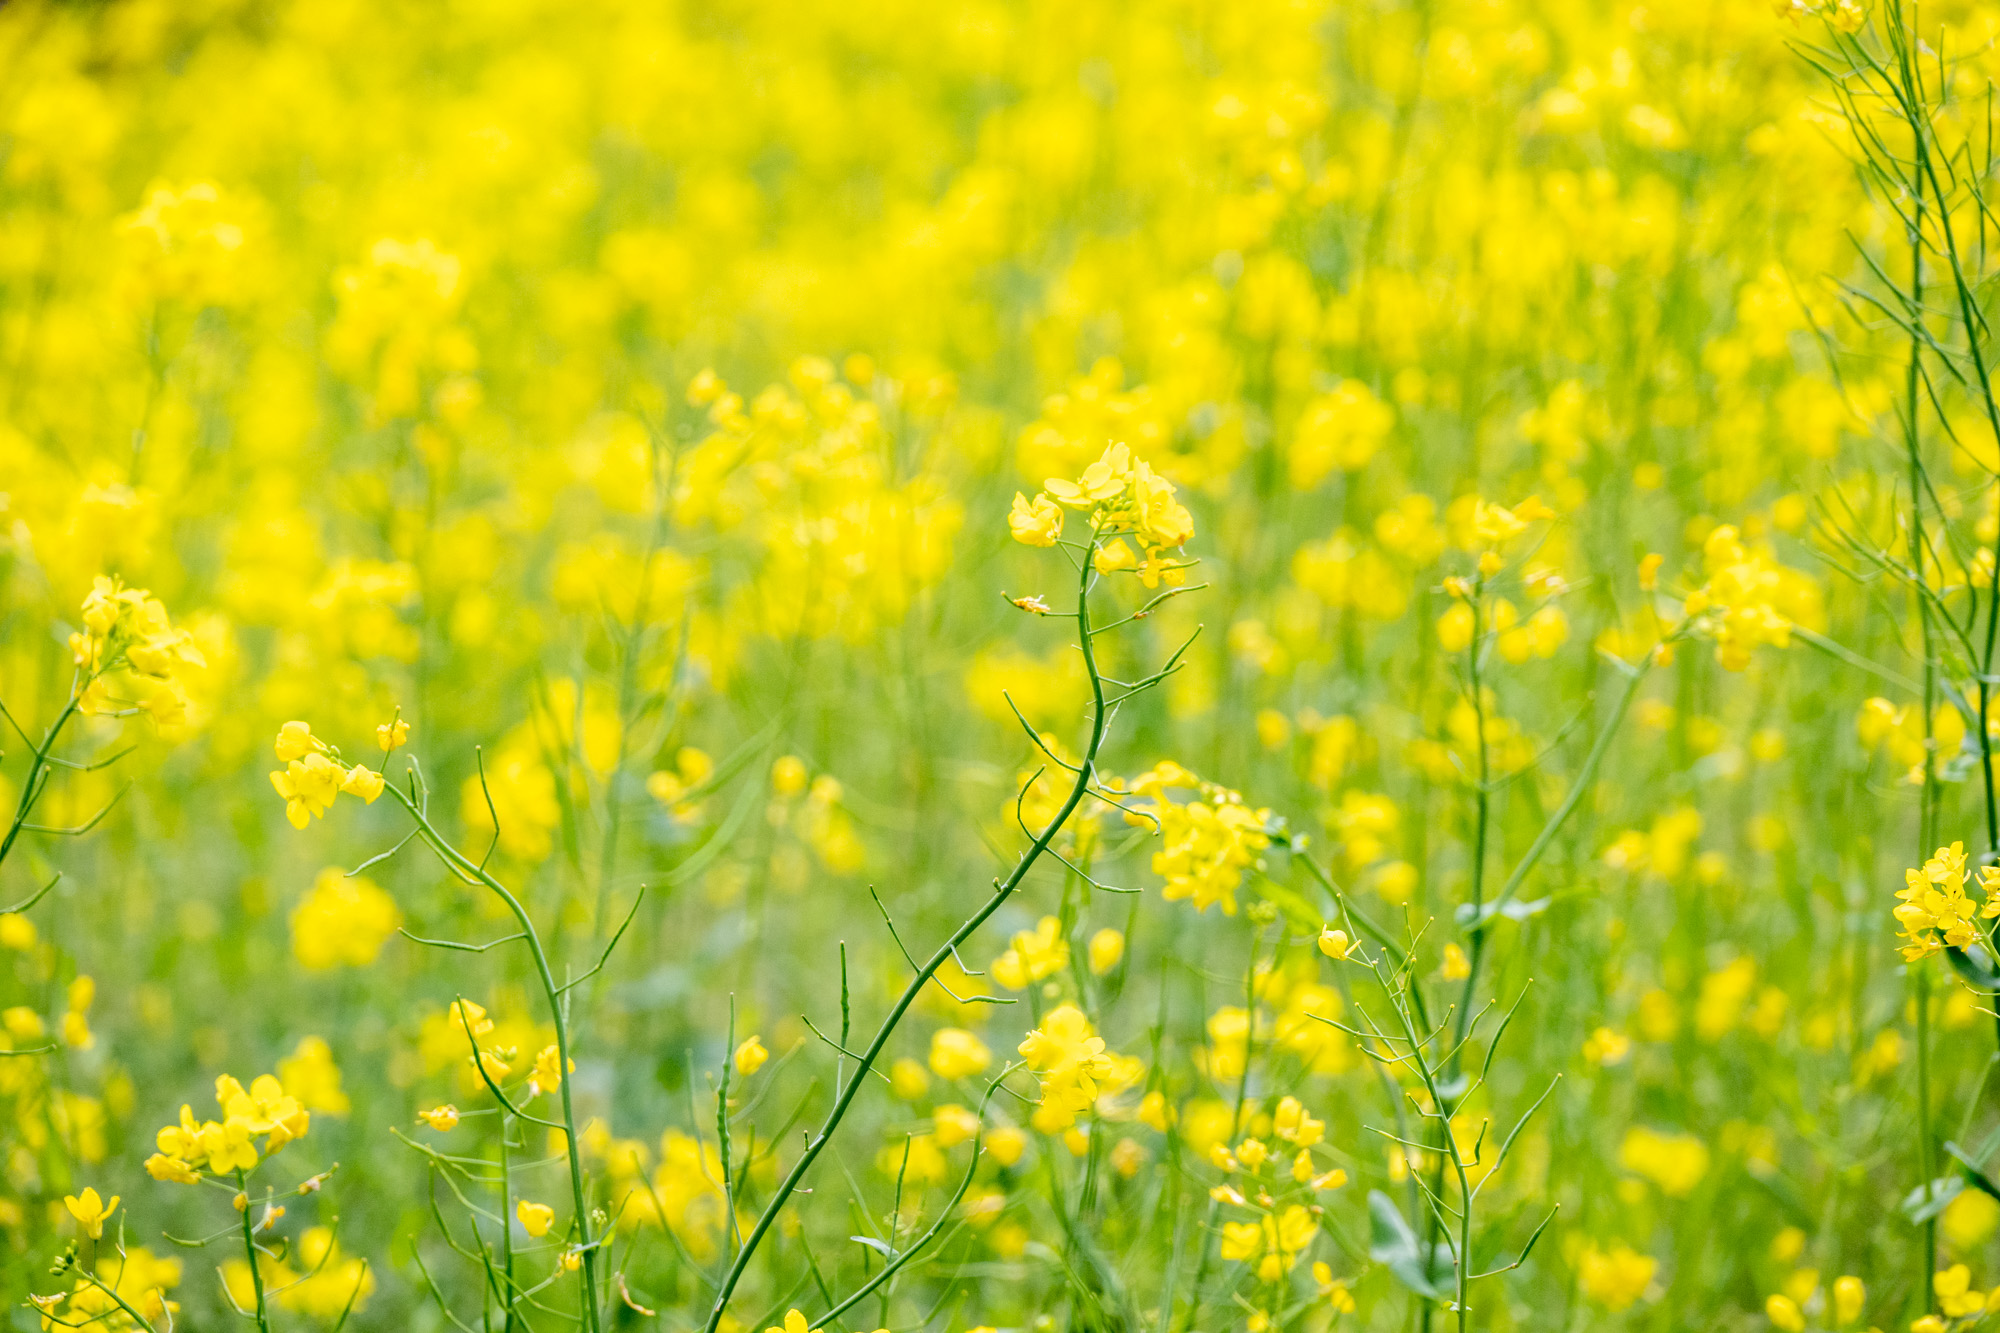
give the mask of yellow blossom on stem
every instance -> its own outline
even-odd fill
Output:
[[[738,1074],[746,1077],[755,1074],[765,1064],[769,1057],[769,1051],[765,1048],[759,1035],[753,1035],[737,1046],[733,1056],[734,1066]]]
[[[1963,948],[1981,937],[1978,920],[2000,917],[2000,871],[1992,867],[1981,868],[1980,884],[1987,897],[1983,905],[1975,904],[1965,892],[1968,875],[1963,842],[1956,842],[1947,847],[1939,847],[1920,869],[1906,870],[1904,888],[1896,893],[1900,903],[1892,912],[1909,943],[1900,949],[1905,960],[1915,961],[1946,947]]]
[[[1087,1017],[1073,1005],[1063,1004],[1046,1014],[1040,1027],[1030,1031],[1018,1048],[1029,1069],[1040,1077],[1044,1104],[1071,1115],[1089,1107],[1099,1094],[1099,1081],[1112,1075],[1115,1063]]]
[[[521,1225],[530,1237],[539,1239],[547,1234],[554,1222],[554,1210],[550,1206],[523,1199],[516,1204],[516,1215]]]
[[[1041,547],[1053,546],[1060,537],[1063,524],[1062,507],[1043,493],[1030,502],[1024,494],[1016,492],[1009,518],[1009,526],[1014,540],[1026,545]]]
[[[102,1237],[105,1222],[116,1209],[120,1201],[120,1196],[113,1195],[108,1202],[103,1200],[93,1188],[86,1187],[80,1195],[65,1196],[64,1203],[66,1209],[90,1238],[97,1239]]]

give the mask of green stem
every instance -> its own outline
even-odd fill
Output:
[[[541,938],[524,906],[511,891],[449,843],[415,802],[397,786],[387,788],[412,816],[428,845],[467,881],[481,884],[499,896],[514,917],[529,948],[548,1003],[557,1040],[558,1066],[563,1075],[560,1087],[562,1121],[571,1186],[575,1228],[582,1253],[584,1327],[595,1333],[601,1325],[597,1299],[596,1246],[592,1238],[573,1107],[569,1032],[560,990],[554,979]]]
[[[1909,307],[1913,322],[1922,320],[1924,183],[1928,153],[1927,127],[1919,113],[1922,91],[1912,60],[1900,3],[1893,8],[1893,32],[1903,104],[1915,161],[1911,214]],[[1903,433],[1911,497],[1908,547],[1913,579],[1920,585],[1928,575],[1922,495],[1924,483],[1920,430],[1922,338],[1913,331],[1906,363]],[[1927,857],[1935,843],[1938,800],[1934,728],[1937,682],[1930,607],[1920,596],[1916,604],[1923,656],[1923,776],[1919,815],[1919,859]],[[1920,967],[1912,971],[1917,1005],[1919,1164],[1927,1201],[1935,1175],[1935,1134],[1930,1079],[1929,970]],[[1931,1276],[1936,1267],[1937,1229],[1935,1216],[1925,1220],[1920,1284],[1930,1308]]]
[[[254,1225],[251,1214],[253,1205],[248,1195],[246,1173],[238,1168],[235,1175],[244,1204],[241,1214],[241,1229],[254,1295],[254,1314],[260,1333],[270,1333],[265,1289],[254,1234]]]
[[[49,757],[62,730],[78,711],[83,690],[73,685],[70,697],[64,708],[46,732],[40,745],[35,748],[11,824],[0,842],[0,864],[4,862],[24,827],[45,785],[43,779],[48,766]]]
[[[513,1213],[508,1146],[510,1118],[503,1110],[499,1117],[500,1131],[498,1152],[499,1160],[499,1186],[501,1194],[501,1210],[500,1225],[503,1254],[503,1333],[513,1333],[516,1325],[515,1308],[515,1262],[513,1240]],[[475,1047],[474,1059],[481,1058]]]
[[[135,1322],[138,1327],[148,1333],[155,1333],[154,1326],[117,1292],[113,1286],[102,1281],[92,1272],[78,1264],[75,1270],[79,1276],[108,1297]]]
[[[716,1333],[730,1300],[750,1262],[786,1204],[838,1128],[879,1055],[922,990],[960,945],[1008,900],[1080,804],[1087,793],[1108,724],[1103,684],[1093,651],[1088,599],[1096,544],[1095,535],[1080,559],[1077,607],[1078,641],[1092,690],[1093,708],[1090,735],[1072,790],[1053,818],[990,898],[957,929],[910,980],[859,1059],[857,1069],[840,1090],[826,1118],[769,1200],[722,1280],[703,1332]]]
[[[1243,1117],[1253,1052],[1256,1003],[1255,991],[1256,963],[1262,939],[1261,926],[1253,940],[1245,975],[1245,1004],[1246,1020],[1244,1058],[1238,1081],[1233,1108],[1229,1146],[1233,1148],[1243,1128]],[[1220,1202],[1211,1198],[1204,1227],[1202,1245],[1196,1270],[1190,1286],[1190,1305],[1186,1319],[1182,1326],[1184,1332],[1193,1328],[1202,1307],[1202,1288],[1213,1257],[1216,1222],[1219,1216]]]
[[[1625,688],[1600,731],[1562,803],[1554,810],[1493,901],[1494,908],[1511,900],[1589,790],[1597,772],[1643,682],[1655,664],[1655,656],[1649,653],[1633,670]],[[1492,922],[1476,920],[1471,927],[1473,944],[1469,972],[1462,990],[1458,1013],[1454,1019],[1457,1043],[1463,1041],[1472,1013],[1471,1002],[1479,976],[1485,932]],[[1663,639],[1662,646],[1674,643],[1686,634],[1685,624],[1677,627]]]

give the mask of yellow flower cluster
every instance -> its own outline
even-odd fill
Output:
[[[1152,858],[1152,869],[1165,880],[1161,895],[1168,901],[1192,900],[1199,912],[1219,903],[1227,916],[1236,914],[1236,893],[1247,871],[1260,867],[1259,853],[1270,845],[1275,825],[1271,810],[1250,808],[1238,792],[1205,781],[1173,761],[1164,761],[1130,781],[1124,789],[1141,802],[1125,815],[1128,823],[1156,829],[1164,845]]]
[[[1922,867],[1905,871],[1905,887],[1897,892],[1899,904],[1892,912],[1907,943],[1900,950],[1906,961],[1915,961],[1946,947],[1962,949],[1984,938],[1979,921],[2000,918],[2000,866],[1981,866],[1978,871],[1979,885],[1986,898],[1983,904],[1975,904],[1965,891],[1969,875],[1963,842],[1938,848]]]
[[[1958,753],[1968,731],[1964,715],[1950,703],[1941,703],[1933,710],[1927,750],[1922,707],[1914,705],[1899,706],[1877,695],[1864,701],[1856,717],[1855,732],[1865,751],[1883,754],[1908,783],[1921,784],[1931,754],[1941,763]]]
[[[1270,1212],[1255,1221],[1223,1222],[1219,1253],[1223,1259],[1238,1262],[1253,1262],[1259,1281],[1276,1282],[1296,1265],[1300,1257],[1318,1236],[1319,1225],[1313,1209],[1305,1205],[1293,1204],[1278,1212]]]
[[[196,1122],[191,1107],[183,1105],[178,1123],[161,1128],[155,1138],[158,1151],[144,1162],[147,1172],[156,1180],[191,1184],[199,1182],[204,1172],[221,1175],[245,1172],[257,1165],[261,1157],[255,1136],[264,1135],[261,1156],[268,1156],[308,1134],[311,1112],[272,1075],[260,1075],[246,1091],[236,1079],[226,1074],[216,1078],[215,1095],[224,1119]]]
[[[305,829],[313,818],[323,816],[340,793],[351,794],[371,805],[384,791],[385,780],[382,774],[357,763],[350,767],[342,762],[337,751],[312,734],[309,723],[294,720],[283,724],[275,743],[276,758],[287,767],[270,773],[271,783],[285,803],[286,820],[296,829]]]
[[[1074,1005],[1062,1004],[1047,1013],[1038,1027],[1030,1031],[1018,1047],[1027,1067],[1039,1077],[1042,1095],[1041,1112],[1036,1119],[1036,1128],[1055,1133],[1074,1123],[1077,1113],[1090,1108],[1103,1091],[1112,1090],[1119,1079],[1121,1058],[1109,1051],[1087,1016]]]
[[[1707,1145],[1692,1135],[1660,1132],[1643,1126],[1635,1126],[1627,1132],[1621,1145],[1618,1158],[1620,1165],[1651,1182],[1668,1198],[1683,1198],[1690,1194],[1708,1172],[1711,1157]]]
[[[1943,1333],[1950,1328],[1981,1319],[1985,1315],[2000,1312],[2000,1286],[1989,1293],[1972,1284],[1970,1267],[1961,1262],[1933,1273],[1932,1288],[1936,1301],[1935,1312],[1921,1317],[1910,1325],[1911,1333]]]
[[[402,915],[393,898],[366,876],[349,876],[337,867],[329,867],[318,874],[312,887],[290,918],[294,956],[308,971],[324,971],[343,966],[362,967],[374,962],[385,942],[401,927]]]
[[[990,970],[995,980],[1009,989],[1022,990],[1060,972],[1069,965],[1071,950],[1067,939],[1062,935],[1060,918],[1044,915],[1032,931],[1017,932],[1011,939],[1008,948],[993,960]]]
[[[1008,520],[1014,540],[1032,546],[1052,546],[1061,537],[1065,509],[1087,512],[1094,538],[1107,539],[1095,558],[1099,572],[1131,570],[1149,587],[1184,582],[1182,567],[1168,558],[1195,535],[1191,513],[1177,499],[1174,484],[1134,457],[1124,443],[1114,443],[1074,481],[1050,477],[1033,501],[1017,491]],[[1126,535],[1138,542],[1140,556],[1124,541]]]
[[[1590,1300],[1613,1314],[1627,1310],[1640,1299],[1651,1285],[1659,1265],[1654,1257],[1636,1252],[1629,1245],[1619,1242],[1602,1249],[1595,1243],[1587,1245],[1576,1258],[1577,1284]]]
[[[162,602],[143,589],[125,588],[117,579],[99,575],[80,607],[84,629],[69,635],[69,652],[84,682],[79,709],[88,714],[106,714],[141,709],[165,726],[185,721],[188,705],[184,674],[187,668],[204,668],[208,662],[189,632],[174,626]]]
[[[1795,624],[1815,628],[1820,617],[1818,587],[1809,577],[1778,563],[1767,547],[1750,548],[1734,525],[1718,525],[1702,543],[1706,583],[1689,593],[1683,604],[1686,615],[1698,619],[1716,641],[1715,658],[1726,670],[1741,671],[1749,666],[1756,646],[1787,647]]]
[[[791,1161],[808,1067],[854,1069],[806,1040],[792,1015],[826,1007],[836,940],[861,1014],[901,958],[848,919],[863,882],[892,884],[928,942],[992,831],[956,816],[1061,809],[1068,781],[978,762],[1004,687],[1060,761],[1089,668],[1117,725],[1078,815],[965,956],[998,949],[983,989],[957,955],[916,1001],[834,1153],[879,1159],[928,1188],[966,1163],[964,1221],[868,1180],[865,1230],[915,1264],[880,1290],[909,1323],[947,1274],[1033,1274],[1068,1150],[1086,1205],[1078,1217],[1166,1216],[1224,1168],[1223,1250],[1164,1323],[1373,1328],[1565,1308],[1613,1324],[1673,1278],[1664,1319],[1729,1328],[1755,1317],[1733,1246],[1692,1244],[1776,1161],[1783,1121],[1722,1123],[1682,1088],[1792,1057],[1876,1124],[1926,1068],[1935,1109],[1962,1099],[1980,1028],[1955,987],[1934,1026],[1898,1023],[1903,978],[1859,955],[1822,968],[1794,939],[1834,938],[1841,906],[1796,894],[1796,922],[1745,905],[1824,866],[1866,864],[1903,817],[1874,818],[1861,747],[1924,791],[1910,823],[1962,826],[1981,800],[1971,697],[2000,516],[1983,382],[1955,373],[1980,312],[1953,313],[1942,229],[1975,229],[1969,288],[1992,287],[1989,186],[1952,165],[1934,189],[1883,190],[1847,160],[1873,123],[1848,126],[1800,44],[1884,42],[1900,12],[1852,0],[1708,7],[1569,0],[942,7],[885,0],[0,3],[0,684],[21,719],[141,712],[200,741],[130,764],[136,828],[77,853],[65,841],[114,786],[111,720],[80,721],[58,752],[7,740],[0,790],[19,802],[9,904],[63,871],[60,891],[0,920],[0,1237],[79,1229],[93,1272],[152,1320],[171,1261],[108,1262],[126,1203],[80,1187],[130,1143],[136,1084],[251,1041],[243,1002],[312,1014],[337,993],[382,1058],[342,1071],[315,1037],[147,1163],[190,1182],[250,1169],[314,1116],[354,1114],[341,1151],[393,1216],[422,1216],[426,1171],[371,1110],[393,1105],[460,1162],[495,1161],[514,1259],[414,1238],[270,1234],[228,1266],[227,1295],[331,1324],[368,1268],[437,1258],[443,1320],[693,1323]],[[1374,1271],[1352,1294],[1314,1248],[1368,1223],[1360,1199],[1328,1197],[1330,1141],[1384,1122],[1346,1074],[1378,1052],[1330,1021],[1389,1016],[1370,983],[1406,947],[1398,981],[1510,1122],[1543,1072],[1592,1069],[1602,1153],[1534,1123],[1480,1205],[1475,1250],[1520,1255],[1533,1200],[1614,1180],[1616,1225],[1481,1286],[1460,1312]],[[308,830],[346,795],[389,791],[364,746],[284,723],[274,790],[240,812],[283,719],[405,746],[437,738],[436,761],[400,774],[464,830],[545,944],[417,857],[377,861],[372,882],[266,846],[264,822]],[[1063,616],[999,618],[992,575],[1018,542],[1182,589],[1198,510],[1213,609],[1152,597],[1089,659],[1055,635]],[[797,1255],[819,1254],[829,1306],[881,1256],[848,1246],[824,1160],[745,1261],[722,1327],[783,1309]],[[1927,8],[1919,125],[1969,163],[2000,71],[1989,0]],[[1951,849],[1912,873],[1895,909],[1906,957],[1981,942],[2000,899]],[[1540,987],[1492,1053],[1463,1027],[1513,1001],[1523,943],[1587,939],[1588,1004],[1551,1004]],[[666,1107],[642,1142],[567,1123],[589,1161],[576,1200],[520,1132],[581,1107]],[[683,1039],[744,1093],[689,1112],[651,1086],[654,1056]],[[1136,1309],[1155,1305],[1161,1229],[1099,1228]],[[1023,1326],[1041,1315],[1039,1281],[962,1283],[963,1322]],[[1916,351],[1861,307],[1914,235]],[[1485,1113],[1418,1100],[1448,1134],[1366,1178],[1432,1189],[1442,1148]],[[1043,1105],[1025,1130],[975,1099],[1019,1042]],[[1139,754],[1201,757],[1202,769],[1328,835],[1289,840],[1272,812],[1169,762],[1123,784],[1102,775]],[[1853,1321],[1839,1286],[1786,1284],[1778,1326]],[[1930,542],[1938,600],[1875,593]],[[96,1286],[52,1298],[60,1323],[125,1318]],[[1157,1068],[1107,1049],[1158,1000]],[[373,967],[404,922],[465,940]],[[1803,571],[1833,536],[1873,589]],[[587,979],[634,889],[651,887],[623,945]],[[1148,861],[1168,904],[1105,897]],[[1937,1288],[1939,1319],[1971,1319],[1970,1277]],[[1485,884],[1480,954],[1451,913]],[[1254,950],[1247,996],[1202,980]],[[1680,634],[1709,634],[1711,661],[1672,660]],[[1837,1170],[1793,1182],[1814,1217]],[[410,1321],[416,1272],[382,1277]]]
[[[1831,1317],[1833,1328],[1847,1328],[1860,1323],[1867,1297],[1865,1283],[1851,1275],[1838,1277],[1832,1285],[1830,1302],[1819,1287],[1817,1270],[1801,1269],[1785,1282],[1785,1289],[1766,1298],[1764,1311],[1772,1326],[1786,1333],[1803,1333],[1808,1328],[1807,1309],[1819,1310]],[[1969,1290],[1969,1271],[1959,1264],[1952,1270],[1936,1273],[1934,1280],[1940,1306],[1952,1319],[1985,1313],[1984,1293]],[[1916,1333],[1939,1333],[1949,1326],[1943,1318],[1929,1314],[1909,1324]],[[1794,1229],[1782,1234],[1773,1246],[1774,1256],[1794,1249],[1791,1239],[1804,1240]]]
[[[363,1258],[343,1252],[330,1227],[321,1225],[304,1228],[286,1257],[260,1257],[261,1278],[279,1307],[323,1323],[337,1321],[350,1308],[361,1311],[377,1287],[372,1268]],[[247,1261],[233,1257],[222,1266],[225,1287],[239,1308],[255,1309],[255,1288]]]
[[[730,1221],[721,1185],[725,1173],[715,1145],[676,1129],[666,1131],[659,1141],[657,1166],[652,1165],[652,1149],[636,1140],[614,1138],[599,1122],[583,1130],[581,1141],[593,1158],[602,1162],[610,1178],[614,1212],[623,1231],[651,1225],[668,1228],[697,1257],[712,1257]]]

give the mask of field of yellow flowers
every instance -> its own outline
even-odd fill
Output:
[[[2000,528],[1999,5],[1916,0],[861,0],[13,0],[0,18],[0,1328],[508,1333],[1241,1333],[2000,1329]]]

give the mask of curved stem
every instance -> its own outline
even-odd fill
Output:
[[[592,1238],[572,1100],[571,1057],[568,1025],[559,988],[552,974],[541,938],[524,906],[515,895],[483,868],[470,860],[439,833],[418,804],[401,789],[391,784],[386,789],[403,805],[422,832],[425,841],[461,878],[483,885],[500,897],[515,919],[528,946],[547,999],[556,1036],[559,1069],[565,1073],[560,1085],[562,1117],[576,1231],[582,1256],[584,1327],[595,1333],[600,1326],[596,1287],[597,1248]]]
[[[839,1091],[831,1110],[790,1171],[785,1175],[746,1238],[719,1287],[703,1333],[716,1333],[730,1300],[745,1271],[782,1210],[843,1121],[866,1076],[913,1003],[941,966],[1016,890],[1085,797],[1108,723],[1103,683],[1094,654],[1088,602],[1096,542],[1095,535],[1079,561],[1077,608],[1080,647],[1092,690],[1093,706],[1090,735],[1079,771],[1067,798],[1009,875],[982,906],[960,925],[911,979],[859,1057],[859,1066]]]
[[[44,739],[34,750],[11,823],[4,836],[0,838],[0,863],[4,863],[19,835],[24,829],[34,806],[46,785],[45,778],[49,765],[49,757],[62,730],[78,711],[82,697],[82,690],[73,686],[69,700],[62,711],[44,734]]]

